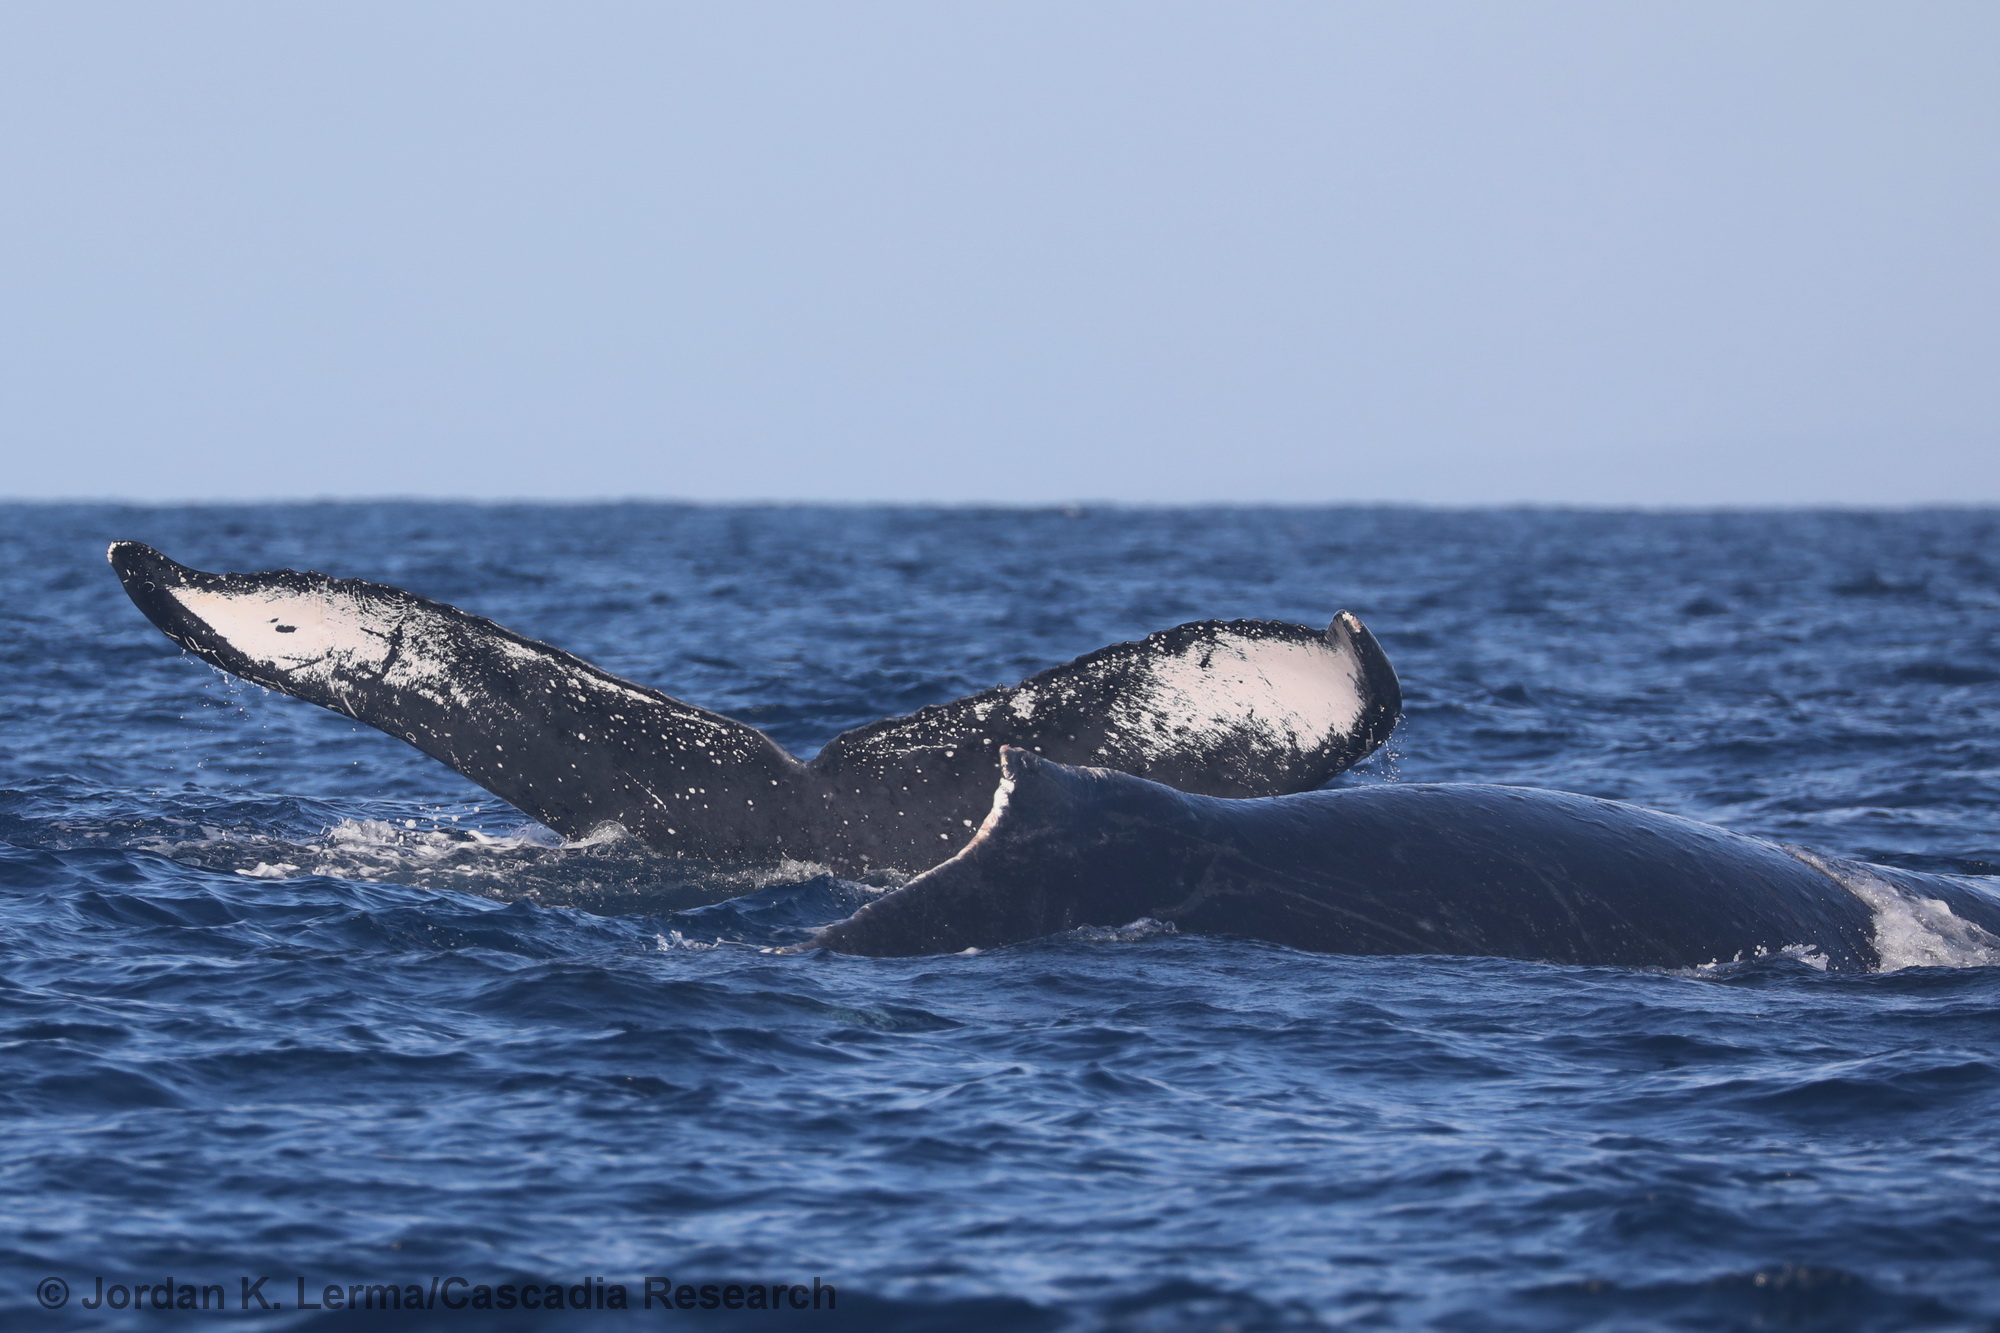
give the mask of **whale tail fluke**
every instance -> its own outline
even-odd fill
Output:
[[[845,732],[804,765],[757,729],[671,698],[469,613],[390,586],[308,572],[210,573],[181,565],[141,542],[114,542],[107,555],[134,604],[176,644],[222,670],[353,718],[408,742],[568,837],[614,822],[658,850],[722,861],[812,860],[855,875],[883,869],[923,871],[965,844],[992,797],[1001,748],[1012,745],[1061,764],[1099,766],[1205,796],[1253,797],[1315,788],[1382,745],[1400,714],[1400,689],[1385,653],[1357,618],[1342,611],[1325,631],[1274,621],[1194,622],[1107,647],[1021,681]]]
[[[1343,610],[1324,632],[1274,621],[1195,621],[1098,650],[1020,682],[855,729],[831,740],[811,766],[831,780],[905,769],[920,755],[926,782],[948,781],[963,788],[961,803],[981,806],[993,786],[997,750],[1010,744],[1068,765],[1105,767],[1203,795],[1246,797],[1309,790],[1370,755],[1386,741],[1401,713],[1401,695],[1395,672],[1382,648],[1357,617]]]
[[[796,798],[803,765],[753,727],[683,703],[469,613],[386,585],[289,570],[244,574],[212,574],[183,566],[143,543],[120,541],[109,547],[108,558],[134,604],[172,641],[220,669],[371,725],[413,745],[568,837],[580,837],[611,821],[656,846],[716,860],[787,855],[793,850],[760,831],[750,840],[740,823],[703,815],[758,801],[778,816],[765,825],[784,830],[782,804]]]

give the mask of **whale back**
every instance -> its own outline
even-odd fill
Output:
[[[1003,788],[979,837],[956,857],[822,932],[815,943],[853,953],[898,954],[989,947],[1083,925],[1114,926],[1150,916],[1185,932],[1244,936],[1322,953],[1487,955],[1579,964],[1690,967],[1788,951],[1838,970],[1874,968],[1870,909],[1827,875],[1770,843],[1613,801],[1523,788],[1452,784],[1386,785],[1250,800],[1195,797],[1108,770],[1071,769],[1009,751]]]

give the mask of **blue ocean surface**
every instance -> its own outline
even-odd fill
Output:
[[[363,504],[216,508],[0,507],[0,1321],[10,1328],[250,1327],[1076,1329],[1944,1329],[2000,1327],[2000,969],[1967,964],[1837,976],[1785,956],[1677,974],[1444,957],[1346,958],[1141,927],[1081,932],[973,955],[891,960],[768,951],[852,910],[870,891],[801,865],[707,873],[612,838],[566,844],[413,749],[344,719],[229,678],[177,651],[128,603],[103,559],[107,541],[134,537],[204,569],[310,568],[389,582],[480,613],[637,680],[758,725],[803,754],[850,726],[970,692],[1187,619],[1364,617],[1402,674],[1407,714],[1388,750],[1337,783],[1468,780],[1548,786],[1633,801],[1786,842],[1922,870],[2000,873],[2000,513],[1668,513],[1397,510],[974,510]],[[650,1277],[697,1308],[596,1309],[614,1288],[637,1306]],[[702,1287],[754,1289],[778,1311],[701,1309]],[[452,1298],[512,1288],[514,1310],[453,1310]],[[325,1289],[421,1308],[334,1312]],[[219,1288],[227,1314],[153,1308]]]

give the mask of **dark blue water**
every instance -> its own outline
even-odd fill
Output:
[[[884,960],[759,952],[852,909],[862,891],[799,867],[724,881],[661,867],[627,844],[568,847],[402,744],[184,659],[127,604],[102,558],[107,540],[136,537],[205,568],[307,567],[387,581],[473,610],[811,749],[847,726],[967,692],[1188,618],[1365,616],[1401,669],[1409,711],[1391,751],[1344,781],[1468,779],[1553,786],[1637,801],[1782,840],[1916,868],[2000,871],[2000,514],[1679,515],[1405,511],[1025,512],[369,505],[210,509],[0,508],[0,1315],[10,1327],[193,1327],[203,1316],[83,1310],[95,1286],[223,1285],[233,1326],[345,1324],[350,1316],[294,1311],[296,1284],[566,1284],[834,1284],[835,1311],[356,1315],[397,1327],[841,1326],[875,1328],[1990,1328],[2000,1313],[2000,970],[1965,966],[1840,977],[1780,958],[1692,977],[1454,958],[1349,959],[1139,930],[1089,932],[966,957]],[[240,1279],[261,1275],[279,1312],[239,1314]],[[36,1304],[43,1277],[71,1284],[60,1313]]]

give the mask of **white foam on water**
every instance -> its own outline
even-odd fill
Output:
[[[1803,849],[1787,847],[1789,854],[1827,875],[1868,907],[1874,915],[1873,944],[1880,959],[1879,970],[1887,972],[1913,967],[1980,967],[2000,965],[2000,938],[1955,914],[1943,900],[1923,897],[1875,876],[1856,863],[1831,861]]]
[[[656,950],[662,952],[680,951],[703,952],[726,948],[745,949],[760,953],[776,953],[784,950],[719,936],[707,941],[690,939],[675,928],[664,934],[655,933],[653,937]]]
[[[830,867],[816,862],[786,858],[770,865],[715,871],[703,877],[705,881],[732,887],[743,886],[743,892],[749,892],[764,888],[797,883],[834,874]],[[894,886],[877,887],[862,885],[871,892],[885,892]]]
[[[507,875],[533,861],[567,849],[603,846],[612,839],[598,836],[579,844],[564,844],[538,825],[528,825],[514,833],[496,836],[469,829],[416,826],[415,820],[347,819],[335,823],[316,839],[302,840],[201,826],[195,839],[150,838],[134,845],[166,856],[255,879],[279,879],[308,875],[381,882],[402,881],[414,872],[469,879]]]
[[[198,836],[147,838],[132,845],[211,872],[269,881],[315,877],[467,893],[498,901],[532,901],[545,906],[569,906],[606,915],[679,910],[832,875],[827,865],[791,858],[764,865],[719,866],[659,856],[614,825],[601,825],[583,840],[563,841],[541,825],[528,824],[513,832],[497,835],[400,818],[341,820],[314,837],[201,827]],[[891,890],[863,885],[870,895]]]
[[[363,880],[392,880],[413,868],[470,876],[504,872],[514,862],[625,846],[645,861],[656,859],[615,822],[602,823],[581,839],[561,840],[541,825],[529,824],[512,833],[495,835],[468,828],[412,827],[414,820],[341,819],[315,841],[299,842],[267,836],[237,834],[203,825],[199,840],[149,840],[144,847],[165,855],[190,851],[208,853],[240,846],[245,857],[260,856],[253,867],[233,871],[252,878],[278,878],[299,873]],[[812,879],[833,873],[821,863],[787,858],[768,865],[709,868],[703,879],[745,892]]]
[[[1151,918],[1141,918],[1124,925],[1115,927],[1089,926],[1080,927],[1068,933],[1070,938],[1090,943],[1134,943],[1179,933],[1176,925]]]
[[[1714,961],[1685,968],[1667,969],[1671,974],[1687,976],[1708,976],[1766,958],[1777,957],[1791,958],[1819,971],[1827,971],[1831,961],[1827,955],[1809,945],[1795,944],[1777,950],[1761,947],[1750,953],[1740,953],[1732,959]]]

